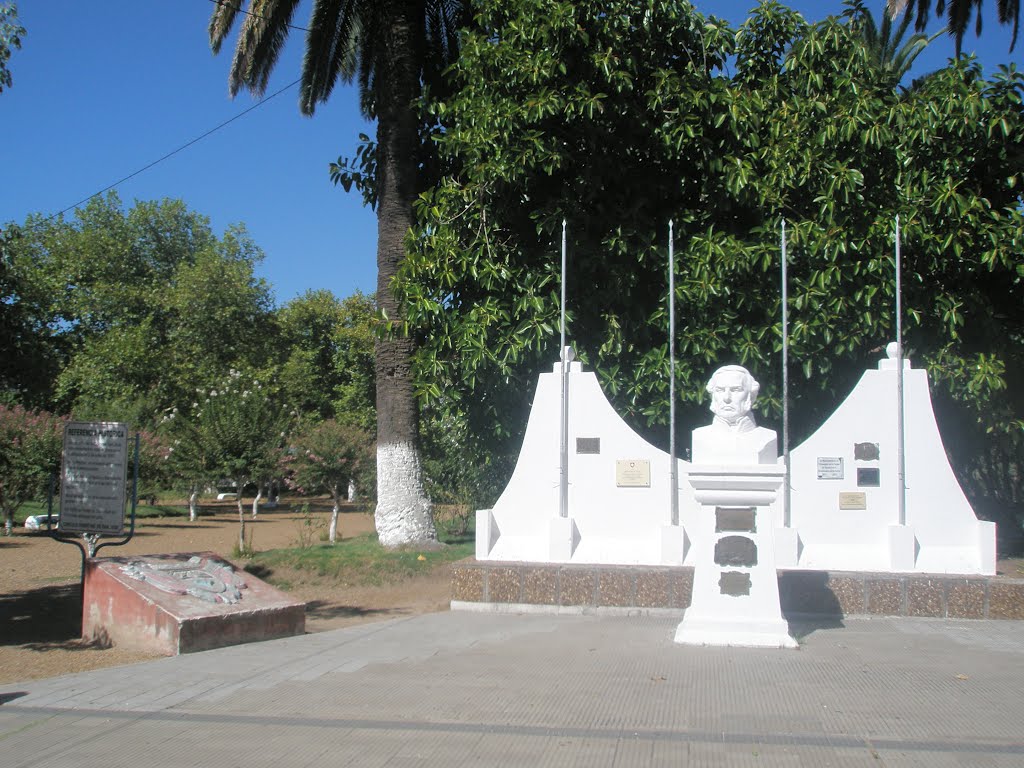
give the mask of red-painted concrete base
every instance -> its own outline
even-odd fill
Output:
[[[302,634],[305,628],[305,606],[211,552],[128,557],[94,558],[86,562],[83,609],[83,638],[90,641],[108,642],[128,648],[173,655],[237,644]]]

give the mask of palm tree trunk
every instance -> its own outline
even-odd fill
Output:
[[[375,343],[378,490],[375,522],[379,540],[386,547],[436,540],[431,505],[424,492],[419,448],[417,403],[414,397],[411,364],[415,341],[401,333],[402,310],[394,295],[392,281],[405,256],[405,238],[413,223],[412,206],[416,191],[417,118],[412,104],[419,91],[416,25],[422,17],[422,0],[394,0],[385,33],[386,44],[380,54],[375,82],[378,117],[378,203],[377,300],[393,327],[393,332]]]

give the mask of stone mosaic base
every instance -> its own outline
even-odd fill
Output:
[[[87,640],[115,644],[123,647],[172,655],[301,634],[305,627],[305,603],[298,602],[252,575],[238,569],[212,552],[167,555],[147,555],[132,557],[92,558],[86,562],[83,609],[83,637]]]
[[[690,603],[693,579],[693,567],[561,565],[509,562],[481,562],[470,559],[452,565],[452,607],[469,609],[489,607],[496,609],[524,606],[539,609],[619,609],[643,611],[658,610],[683,611]],[[952,575],[868,573],[778,570],[780,598],[784,615],[871,615],[1024,620],[1024,580]]]

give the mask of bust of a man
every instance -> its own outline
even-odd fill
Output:
[[[694,463],[709,464],[774,464],[777,459],[777,441],[775,432],[758,426],[751,410],[759,391],[759,384],[744,367],[729,364],[713,372],[706,389],[711,396],[711,410],[714,414],[713,424],[692,431],[692,459]]]

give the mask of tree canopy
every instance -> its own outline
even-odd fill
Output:
[[[905,345],[931,375],[950,446],[960,449],[961,480],[976,476],[980,444],[989,461],[996,442],[1001,464],[1019,461],[1022,425],[1024,267],[1020,257],[1024,79],[1011,67],[986,80],[976,62],[960,59],[904,93],[863,43],[849,14],[812,25],[778,3],[762,3],[738,30],[685,2],[497,0],[479,8],[479,32],[465,36],[452,99],[424,105],[441,126],[435,136],[450,170],[440,186],[420,198],[416,248],[401,276],[409,323],[424,342],[418,359],[421,394],[438,402],[456,402],[498,434],[516,431],[534,375],[557,358],[558,240],[563,219],[569,220],[569,336],[621,412],[640,429],[667,422],[667,221],[675,221],[678,374],[683,428],[703,418],[702,387],[708,373],[718,363],[739,362],[757,372],[768,417],[779,414],[780,347],[779,232],[782,219],[789,221],[791,356],[803,374],[796,386],[796,438],[816,427],[893,336],[893,218],[903,220]]]

